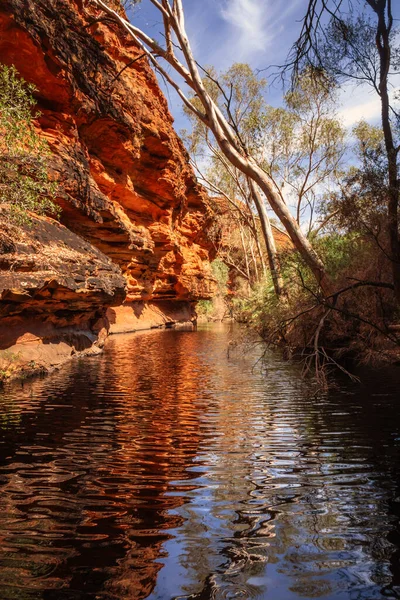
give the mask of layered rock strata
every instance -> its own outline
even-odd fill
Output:
[[[59,183],[57,203],[62,207],[61,223],[87,245],[89,255],[98,256],[97,251],[108,257],[125,278],[127,308],[110,315],[117,320],[129,314],[148,311],[173,313],[171,302],[177,302],[177,313],[182,314],[182,303],[186,303],[186,312],[191,315],[190,303],[212,295],[214,282],[209,269],[209,261],[212,245],[206,234],[213,216],[207,197],[197,183],[182,143],[174,131],[167,105],[154,74],[134,42],[118,26],[81,0],[2,0],[0,7],[0,62],[15,66],[23,78],[36,86],[35,95],[40,113],[37,124],[39,130],[49,143],[52,153],[50,164],[51,177]],[[0,275],[3,314],[16,309],[10,298],[16,290],[26,291],[18,282],[12,284],[6,268],[2,268]],[[50,283],[41,278],[34,296],[54,327],[64,326],[53,315],[51,305],[45,302],[39,291]],[[72,280],[87,267],[86,258],[81,254],[82,263],[68,266]],[[122,302],[121,292],[116,290],[114,295],[98,305],[102,307]],[[82,315],[87,313],[83,305],[87,300],[90,313],[93,296],[80,293]],[[70,289],[62,273],[57,280],[63,288]],[[111,270],[104,280],[104,289],[108,286]],[[26,266],[25,275],[28,280],[31,268]],[[114,324],[116,331],[127,327]],[[28,304],[22,312],[29,314]]]
[[[110,327],[106,313],[110,306],[119,305],[125,299],[125,281],[117,265],[97,249],[62,225],[49,218],[32,216],[25,224],[14,224],[9,213],[3,207],[0,211],[0,280],[2,289],[0,293],[0,371],[4,374],[14,374],[22,370],[46,370],[61,363],[74,354],[86,351],[99,351],[107,337]]]

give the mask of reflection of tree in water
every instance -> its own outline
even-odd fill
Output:
[[[373,387],[309,400],[296,368],[271,357],[266,377],[253,368],[254,356],[242,356],[241,351],[226,359],[226,335],[221,331],[214,333],[155,332],[141,336],[115,338],[104,357],[74,362],[51,377],[18,391],[18,403],[7,393],[2,396],[8,415],[2,430],[0,485],[1,576],[4,583],[0,597],[28,599],[59,600],[99,597],[108,600],[185,597],[198,600],[263,597],[274,599],[329,597],[342,593],[349,600],[370,600],[383,597],[398,598],[399,570],[399,490],[399,420],[395,396],[381,402],[372,395]],[[166,576],[170,578],[172,593],[162,588]]]
[[[274,438],[280,445],[280,437],[293,438],[297,432],[290,426],[283,431],[276,416],[271,413],[263,385],[257,386],[257,378],[250,376],[245,384],[243,368],[234,370],[227,363],[225,372],[220,366],[214,392],[219,401],[214,406],[213,419],[208,412],[209,428],[215,431],[205,438],[213,441],[203,451],[200,444],[200,455],[204,463],[204,487],[193,493],[191,503],[184,506],[179,512],[185,518],[184,523],[177,533],[183,540],[180,562],[187,572],[188,584],[182,586],[182,591],[194,598],[224,598],[233,596],[250,598],[266,591],[265,571],[267,562],[274,561],[271,547],[275,539],[275,518],[278,512],[275,507],[291,500],[295,494],[278,498],[273,486],[266,494],[266,479],[273,479],[269,472],[275,468],[275,454],[266,448],[268,438]],[[288,525],[284,533],[288,537],[290,528]],[[272,380],[269,391],[274,392]]]
[[[343,592],[353,599],[380,597],[380,590],[392,580],[392,598],[399,597],[393,589],[394,554],[393,531],[398,525],[398,515],[393,529],[392,516],[388,512],[388,500],[394,493],[393,484],[398,478],[398,472],[391,473],[387,482],[388,460],[398,467],[398,446],[392,448],[396,456],[388,456],[387,429],[393,427],[387,411],[381,414],[381,421],[372,436],[370,429],[376,419],[352,421],[365,409],[366,398],[334,395],[311,402],[299,390],[288,369],[280,365],[280,373],[270,373],[267,392],[268,400],[263,406],[256,394],[245,393],[245,401],[220,395],[214,424],[215,432],[223,432],[203,455],[206,492],[196,491],[191,502],[178,512],[186,519],[176,534],[183,539],[180,562],[187,572],[182,584],[183,597],[202,598],[250,597],[274,592],[274,599],[286,598],[288,593],[296,597],[327,597]],[[223,370],[219,374],[224,387],[226,378]],[[230,389],[235,389],[235,380],[230,379]],[[208,506],[210,511],[205,518],[203,509]],[[378,461],[374,458],[378,451],[381,457]],[[216,386],[216,394],[222,391]]]
[[[398,484],[396,492],[389,503],[389,513],[392,517],[392,528],[387,536],[387,540],[391,546],[391,553],[389,559],[391,576],[390,580],[384,588],[384,592],[386,597],[400,598],[400,487]],[[398,475],[398,482],[400,478]]]
[[[299,446],[303,464],[298,465],[303,480],[299,498],[282,520],[281,529],[286,530],[285,520],[292,526],[299,525],[290,545],[281,553],[279,571],[294,580],[289,589],[300,597],[318,597],[342,591],[349,598],[370,600],[374,597],[388,597],[379,590],[393,579],[392,559],[394,547],[390,542],[390,532],[398,527],[398,514],[393,524],[393,514],[389,511],[388,500],[395,494],[394,483],[399,480],[399,446],[388,443],[392,429],[399,431],[399,419],[393,424],[393,413],[388,406],[380,408],[373,398],[374,386],[358,389],[354,396],[333,393],[316,403],[308,404],[299,396],[292,401],[293,418],[298,425],[302,442]],[[277,528],[276,540],[282,537]],[[389,597],[398,598],[398,590],[393,595]],[[306,463],[311,460],[311,467]]]

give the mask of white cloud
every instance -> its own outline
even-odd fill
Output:
[[[367,102],[361,102],[358,104],[344,108],[339,113],[339,117],[342,123],[345,127],[350,128],[361,120],[364,120],[372,123],[378,119],[380,115],[380,106],[379,99],[377,98]]]
[[[379,123],[381,112],[381,107],[378,95],[365,85],[359,88],[349,85],[343,89],[340,99],[343,107],[338,114],[340,120],[345,127],[350,128],[361,120],[365,120],[372,124]],[[389,95],[392,102],[394,103],[395,95],[399,92],[400,88],[393,88]]]
[[[245,45],[249,51],[260,51],[265,50],[270,40],[265,29],[265,16],[268,11],[256,0],[228,0],[228,2],[221,11],[221,14],[224,19],[238,30],[240,43]]]
[[[275,0],[224,0],[220,13],[225,22],[232,27],[231,35],[224,42],[225,47],[229,38],[230,45],[230,54],[236,55],[237,60],[248,60],[257,53],[261,53],[271,48],[273,41],[279,36],[281,40],[287,28],[287,17],[297,9],[302,0],[287,0],[285,7]]]

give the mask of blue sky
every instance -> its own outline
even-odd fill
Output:
[[[307,4],[306,0],[183,0],[186,17],[186,27],[195,57],[201,65],[213,65],[218,70],[225,70],[235,62],[247,62],[255,69],[262,69],[284,62],[289,50],[299,33],[305,8]],[[340,97],[339,115],[345,126],[349,127],[363,118],[373,122],[379,119],[379,101],[374,93],[367,87],[346,86]],[[153,38],[158,38],[162,28],[160,14],[149,0],[143,0],[131,15],[131,20]],[[162,84],[170,105],[170,109],[175,119],[175,127],[178,131],[187,125],[180,100],[173,91],[167,91]],[[274,105],[279,105],[282,97],[282,86],[277,82],[271,83],[268,94],[268,101]],[[400,18],[400,2],[393,2],[395,17]],[[400,76],[393,82],[396,88],[400,87]]]
[[[227,69],[235,62],[246,62],[256,69],[264,69],[270,65],[284,61],[291,44],[300,28],[299,20],[304,9],[304,0],[184,0],[187,32],[196,58],[201,65],[212,65],[219,71]],[[159,11],[147,0],[143,0],[131,16],[132,21],[154,38],[158,38],[162,27]],[[178,131],[186,125],[180,99],[170,90],[168,96],[171,111],[175,119],[175,126]],[[282,93],[281,87],[278,85],[269,91],[269,102],[279,103]]]

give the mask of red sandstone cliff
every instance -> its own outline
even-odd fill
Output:
[[[194,299],[210,295],[210,278],[208,268],[208,246],[204,236],[209,208],[206,197],[197,184],[181,142],[174,131],[167,105],[152,71],[143,57],[133,63],[116,79],[117,74],[140,54],[132,40],[124,35],[114,23],[96,22],[97,13],[82,7],[82,2],[71,0],[3,0],[0,9],[0,59],[3,63],[14,64],[23,77],[37,86],[38,107],[41,111],[40,126],[54,153],[53,169],[62,185],[62,222],[74,232],[84,237],[119,264],[127,279],[129,300],[165,298]]]
[[[62,208],[61,223],[118,265],[125,278],[127,301],[139,301],[139,315],[149,302],[161,302],[159,311],[171,310],[171,301],[180,303],[209,297],[214,289],[209,269],[209,244],[206,231],[212,215],[206,195],[197,184],[182,144],[173,129],[171,116],[154,74],[134,43],[111,21],[98,20],[99,14],[80,0],[2,0],[0,7],[0,62],[14,65],[23,77],[37,87],[36,98],[41,113],[38,126],[52,149],[51,173],[60,185],[58,202]],[[4,268],[0,273],[3,313],[6,309],[9,280]],[[61,286],[62,274],[53,273],[53,278]],[[121,300],[120,284],[116,284],[115,295]],[[79,261],[69,269],[80,271]],[[44,282],[37,280],[38,290]]]
[[[6,207],[0,207],[0,281],[1,285],[0,318],[0,380],[6,375],[18,373],[21,369],[29,372],[56,366],[79,351],[96,352],[103,345],[109,329],[106,311],[110,306],[119,305],[125,299],[125,281],[118,267],[97,249],[62,225],[49,218],[31,216],[31,222],[24,225],[17,225],[10,220]]]

